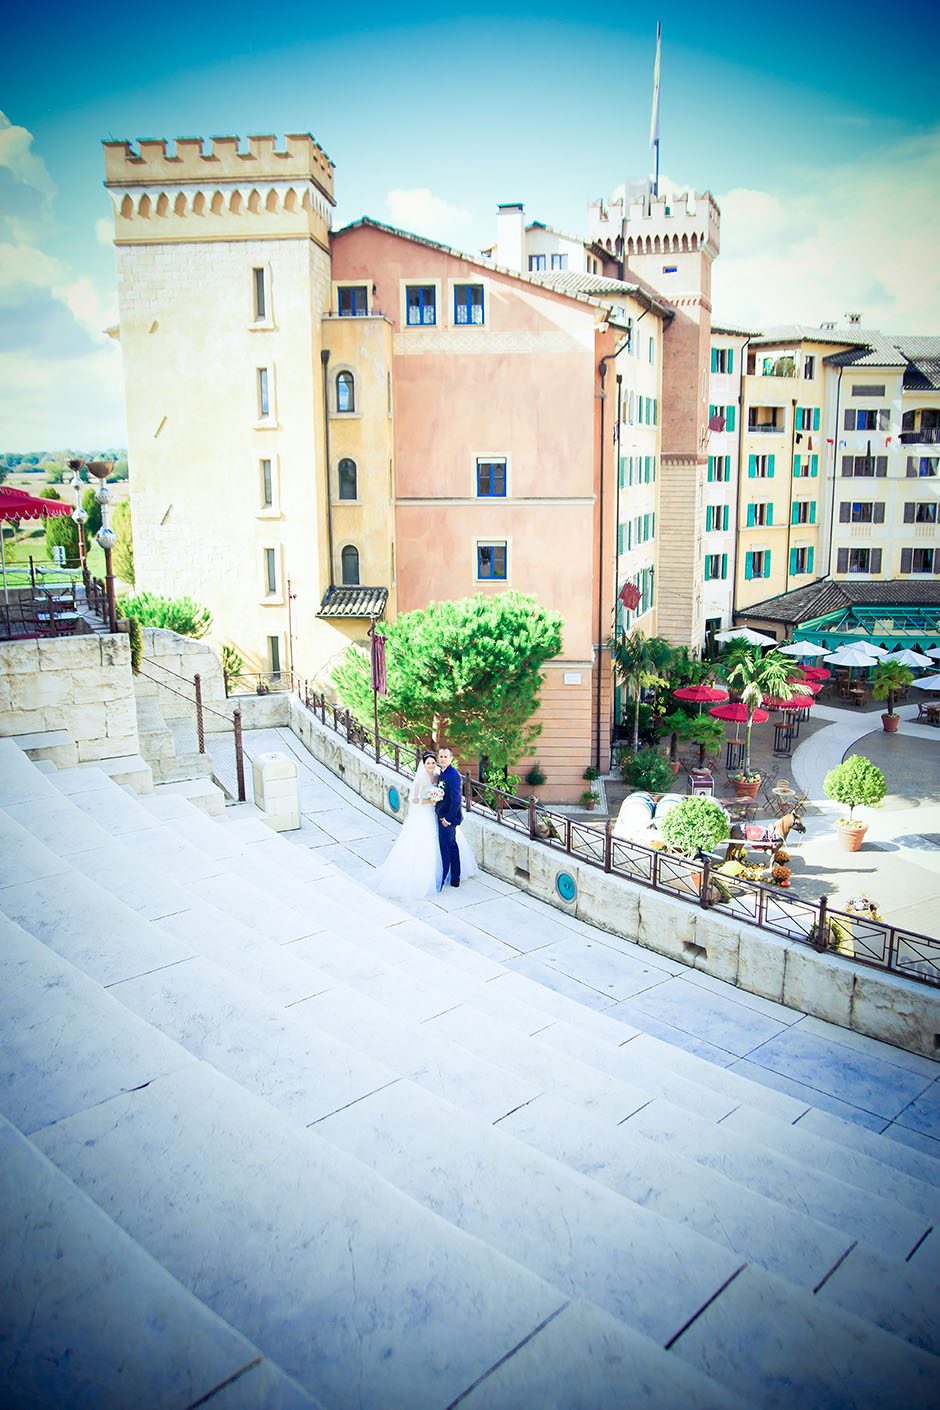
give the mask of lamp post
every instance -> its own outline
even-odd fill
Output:
[[[82,505],[82,483],[79,472],[84,464],[82,460],[71,460],[67,463],[73,471],[73,477],[69,484],[69,488],[73,491],[75,499],[75,505],[70,516],[77,526],[77,533],[81,574],[86,594],[86,603],[88,595],[88,573],[86,559],[84,528],[88,516]]]
[[[101,509],[102,523],[95,539],[103,551],[105,558],[106,582],[109,630],[114,634],[117,630],[116,604],[112,563],[112,552],[117,537],[110,525],[110,508],[112,496],[106,481],[114,466],[114,461],[93,461],[88,464],[89,473],[100,481],[95,498]]]

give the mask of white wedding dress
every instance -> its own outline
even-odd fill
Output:
[[[436,894],[440,887],[442,870],[436,813],[432,804],[423,801],[435,785],[422,768],[423,777],[416,777],[410,795],[409,809],[397,838],[387,858],[377,869],[372,878],[373,887],[381,894],[395,899],[419,899]],[[478,867],[471,848],[458,826],[457,838],[460,854],[462,879],[478,874]]]

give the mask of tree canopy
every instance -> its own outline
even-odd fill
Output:
[[[428,608],[403,614],[386,626],[387,695],[379,697],[379,729],[389,737],[415,745],[448,743],[463,760],[484,754],[493,764],[503,768],[528,754],[542,727],[532,719],[538,707],[544,662],[561,650],[562,617],[541,607],[534,597],[511,592],[429,604]],[[342,701],[362,720],[371,719],[373,707],[368,654],[355,645],[347,651],[332,677]]]

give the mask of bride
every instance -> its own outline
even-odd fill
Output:
[[[384,863],[376,869],[372,885],[381,895],[400,899],[418,899],[435,894],[440,888],[442,866],[434,801],[429,795],[434,788],[438,771],[434,754],[429,752],[424,754],[416,775],[410,797],[410,805],[399,835]],[[457,838],[460,855],[462,877],[471,877],[479,872],[471,849],[458,827]]]

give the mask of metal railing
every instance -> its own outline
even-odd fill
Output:
[[[227,794],[241,802],[246,801],[246,792],[242,716],[239,708],[235,707],[231,718],[207,705],[203,699],[201,675],[197,672],[191,680],[150,658],[146,658],[138,673],[172,695],[182,699],[192,707],[192,719],[199,754],[211,757],[214,777]],[[225,728],[210,731],[214,736],[226,735],[231,728],[233,738],[233,757],[228,757],[221,751],[211,752],[206,747],[207,717],[224,722]],[[169,677],[177,684],[171,685],[164,677]],[[159,671],[161,676],[153,675],[152,671]]]
[[[302,693],[306,683],[290,670],[282,670],[266,672],[241,672],[235,673],[223,668],[223,676],[226,698],[234,694]]]
[[[940,940],[908,929],[833,908],[826,897],[813,901],[789,895],[779,886],[733,878],[722,874],[711,857],[692,859],[614,836],[610,820],[601,827],[549,809],[533,798],[524,799],[463,774],[464,811],[477,811],[530,841],[627,880],[788,939],[849,958],[859,964],[896,973],[923,985],[940,986]],[[326,726],[397,773],[410,778],[420,761],[422,749],[387,739],[305,684],[299,692],[307,708]]]

